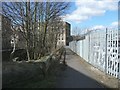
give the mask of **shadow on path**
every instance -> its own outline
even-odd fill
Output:
[[[61,63],[62,68],[60,72],[60,74],[57,78],[57,81],[56,88],[95,88],[97,90],[99,88],[103,90],[107,90],[109,89],[105,88],[105,86],[99,83],[95,80],[90,77],[91,76],[89,72],[85,70],[85,66],[83,65],[82,64],[79,59],[77,55],[69,49],[66,49],[66,58],[67,66],[63,66]]]
[[[61,70],[61,74],[57,79],[58,82],[57,83],[56,88],[102,88],[102,90],[107,90],[103,87],[104,86],[98,83],[98,82],[87,76],[82,73],[79,72],[68,66],[64,67],[64,70]]]

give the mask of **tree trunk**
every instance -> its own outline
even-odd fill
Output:
[[[14,40],[14,46],[12,51],[10,55],[10,61],[11,59],[12,61],[13,57],[16,47],[15,38]]]

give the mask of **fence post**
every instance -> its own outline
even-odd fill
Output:
[[[118,68],[119,72],[118,73],[118,86],[119,90],[120,90],[120,60],[118,59],[119,60],[118,63],[119,67]],[[119,44],[119,37],[120,31],[119,33],[120,29],[120,22],[118,22],[118,24],[118,51],[120,47],[119,46],[120,42]],[[120,0],[118,3],[118,21],[120,20]],[[119,52],[118,55],[120,54]]]
[[[90,64],[90,53],[91,55],[90,50],[91,46],[90,45],[90,34],[88,34],[89,39],[88,42],[88,50],[89,48],[88,53],[88,61]]]
[[[105,72],[107,75],[107,38],[108,32],[107,34],[108,29],[106,27],[105,40],[106,38],[105,43]]]

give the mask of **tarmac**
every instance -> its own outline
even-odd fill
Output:
[[[67,66],[66,66],[65,70],[61,71],[61,74],[58,78],[57,76],[57,81],[56,88],[96,88],[96,90],[99,88],[103,90],[108,90],[108,88],[118,88],[118,79],[115,78],[105,74],[106,73],[102,72],[88,63],[83,59],[79,56],[73,52],[68,48],[66,48],[66,62]]]

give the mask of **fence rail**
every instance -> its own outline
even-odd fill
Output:
[[[85,39],[77,41],[74,41],[70,42],[69,46],[72,51],[73,51],[83,58],[87,62],[91,64],[95,67],[104,72],[110,75],[120,79],[120,71],[119,73],[120,66],[119,68],[120,60],[120,30],[110,29],[105,29],[103,30],[92,30],[90,34],[85,35]]]

